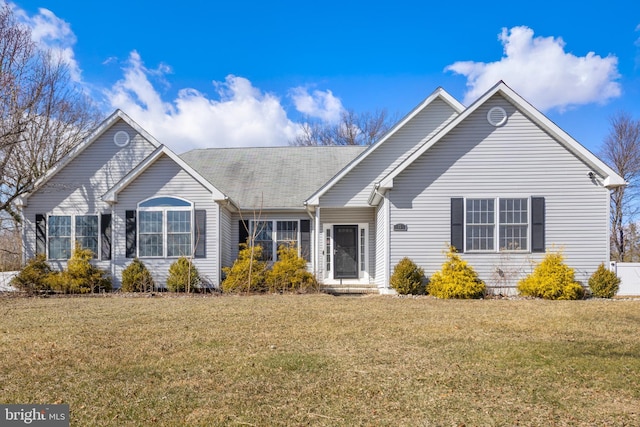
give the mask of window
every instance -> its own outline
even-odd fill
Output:
[[[163,211],[141,211],[139,214],[139,238],[140,244],[139,257],[163,257]]]
[[[495,251],[496,247],[501,251],[524,251],[528,250],[529,221],[528,198],[499,198],[497,199],[467,199],[465,215],[466,220],[465,241],[467,251]],[[498,224],[496,224],[496,206],[498,206]]]
[[[182,199],[171,197],[158,197],[141,202],[138,206],[138,257],[171,257],[188,256],[192,254],[192,236],[193,204]]]
[[[254,244],[262,247],[262,260],[269,261],[274,260],[273,237],[273,225],[271,221],[254,221],[252,224],[252,230],[254,237],[255,235]]]
[[[79,215],[75,217],[75,241],[79,243],[82,248],[90,249],[96,258],[98,254],[98,238],[99,234],[98,215]]]
[[[81,247],[89,249],[93,252],[95,258],[98,256],[98,247],[100,227],[99,226],[99,220],[97,215],[52,215],[48,217],[48,225],[47,230],[48,236],[48,259],[57,260],[65,260],[71,257],[74,246],[73,242],[78,242]]]
[[[466,248],[470,251],[490,251],[494,250],[494,240],[495,220],[494,199],[467,199],[466,206]]]
[[[71,255],[71,241],[72,235],[71,216],[49,216],[48,235],[48,259],[69,259]]]
[[[460,197],[451,198],[450,224],[451,228],[451,238],[450,242],[459,252],[474,251],[494,252],[499,251],[529,251],[533,253],[544,253],[546,249],[546,206],[545,197],[538,196],[523,198],[501,198],[467,199]]]
[[[528,223],[529,219],[528,210],[528,199],[500,199],[500,227],[499,232],[500,238],[500,242],[499,246],[500,250],[512,251],[527,250],[528,246]]]
[[[277,249],[282,245],[292,245],[300,249],[299,220],[277,220],[275,221],[251,221],[251,231],[255,236],[254,244],[262,246],[263,250],[263,260],[268,261],[277,261]]]

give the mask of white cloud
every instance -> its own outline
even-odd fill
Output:
[[[122,109],[152,135],[178,153],[195,148],[287,145],[302,130],[302,125],[290,120],[278,97],[262,91],[245,78],[232,75],[227,76],[224,81],[212,81],[217,95],[214,99],[195,89],[186,88],[179,91],[175,99],[167,101],[163,99],[158,88],[165,89],[171,86],[165,77],[173,71],[167,64],[161,64],[155,68],[147,68],[137,50],[131,52],[123,68],[123,77],[110,87],[100,89],[93,83],[82,81],[82,74],[74,53],[76,37],[69,24],[47,9],[41,8],[32,17],[13,3],[9,3],[18,19],[32,30],[32,39],[41,46],[50,50],[68,65],[72,79],[80,84],[90,93],[102,92],[106,97],[109,109]],[[301,113],[332,123],[337,122],[343,109],[341,101],[330,91],[314,91],[310,94],[305,88],[295,88],[288,93]],[[103,65],[115,64],[119,59],[110,57],[103,61]]]
[[[310,94],[306,88],[300,87],[296,87],[290,91],[290,95],[294,102],[296,109],[300,112],[313,118],[318,118],[327,123],[335,123],[339,122],[342,113],[344,109],[340,99],[334,96],[330,90],[325,91],[315,90]]]
[[[69,24],[65,21],[59,18],[50,10],[43,8],[38,9],[38,13],[33,16],[29,16],[26,12],[12,3],[9,4],[19,21],[28,26],[31,30],[32,40],[43,48],[49,49],[52,54],[54,59],[60,59],[68,66],[71,79],[76,82],[81,82],[81,70],[75,58],[75,54],[73,48],[77,40]]]
[[[227,76],[224,82],[214,81],[213,85],[217,89],[218,99],[210,99],[204,94],[194,89],[184,89],[179,92],[177,98],[171,102],[163,101],[151,82],[150,77],[162,77],[168,70],[165,65],[156,70],[150,70],[145,67],[138,53],[133,51],[124,70],[124,77],[106,92],[112,108],[121,108],[152,135],[175,151],[181,152],[194,148],[287,145],[299,130],[299,125],[288,119],[285,111],[276,96],[261,91],[244,78],[232,75]]]
[[[451,71],[466,76],[468,90],[465,95],[464,103],[469,104],[500,80],[502,80],[536,107],[543,111],[553,109],[564,110],[572,106],[594,103],[604,103],[611,99],[621,95],[621,86],[616,80],[620,78],[617,68],[618,59],[611,55],[604,58],[590,51],[586,56],[579,57],[564,51],[565,43],[561,38],[545,37],[534,37],[533,29],[523,26],[502,30],[499,39],[503,45],[504,55],[500,61],[488,63],[468,61],[460,61],[446,67],[445,71]]]

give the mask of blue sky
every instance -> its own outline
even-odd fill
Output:
[[[609,117],[622,110],[640,119],[640,2],[618,1],[576,3],[555,1],[497,3],[460,1],[437,5],[422,1],[325,1],[320,3],[292,1],[227,2],[184,0],[177,2],[123,0],[77,2],[52,0],[26,0],[11,3],[23,22],[32,27],[35,40],[58,51],[70,63],[74,78],[99,102],[106,115],[119,107],[160,141],[179,153],[195,147],[285,145],[298,131],[306,115],[332,123],[344,108],[362,112],[383,109],[400,119],[439,86],[467,105],[500,78],[590,150],[597,153],[609,129]]]

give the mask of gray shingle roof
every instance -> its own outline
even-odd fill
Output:
[[[367,147],[356,146],[307,147],[286,146],[282,147],[197,149],[185,153],[179,156],[205,178],[242,208],[254,209],[261,207],[265,209],[282,208],[303,208],[303,202],[363,151]]]

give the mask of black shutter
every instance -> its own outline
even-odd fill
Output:
[[[460,253],[464,252],[464,198],[451,198],[451,245]]]
[[[111,245],[112,231],[111,227],[112,215],[110,214],[102,214],[100,219],[101,235],[101,260],[111,260],[112,254],[112,243]]]
[[[311,241],[310,224],[310,220],[300,220],[300,252],[302,257],[309,263],[311,259],[310,255],[311,249]]]
[[[46,215],[42,214],[35,214],[36,239],[36,254],[46,254]]]
[[[194,235],[196,240],[195,243],[195,249],[194,258],[206,258],[206,210],[195,210],[195,226]]]
[[[531,252],[540,252],[544,253],[546,248],[545,245],[545,201],[544,197],[531,197],[532,227],[532,237]]]
[[[248,221],[244,220],[240,220],[239,223],[239,244],[246,243],[248,239],[249,235],[249,225]]]
[[[136,220],[136,210],[127,210],[125,213],[125,220],[126,242],[126,258],[135,258],[137,250]]]

